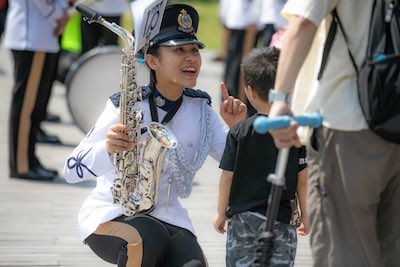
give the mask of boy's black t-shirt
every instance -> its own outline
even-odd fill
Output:
[[[256,133],[253,127],[253,123],[257,116],[264,116],[259,114],[256,114],[231,128],[228,134],[224,153],[219,167],[224,170],[233,171],[233,179],[229,199],[229,206],[226,215],[231,218],[234,214],[246,211],[252,211],[257,212],[265,216],[266,214],[268,196],[271,185],[267,180],[267,175],[275,172],[275,165],[277,160],[278,150],[275,146],[272,137],[269,133],[265,134],[260,134]],[[286,171],[286,186],[282,193],[280,205],[277,220],[283,223],[288,224],[290,220],[292,211],[291,209],[290,200],[294,198],[297,186],[298,173],[306,167],[306,152],[304,147],[299,149],[295,148],[291,148],[289,154]]]

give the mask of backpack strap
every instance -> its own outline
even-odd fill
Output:
[[[333,18],[330,26],[326,41],[324,46],[323,55],[320,68],[318,75],[318,80],[320,80],[322,78],[326,65],[329,53],[333,44],[335,37],[337,29],[337,24],[335,20]]]
[[[354,68],[358,75],[358,68],[355,61],[354,57],[350,50],[348,43],[348,38],[345,31],[342,23],[337,13],[336,7],[331,13],[333,18],[332,17],[332,22],[328,33],[323,52],[323,57],[321,63],[320,69],[318,75],[318,79],[319,81],[322,77],[327,63],[328,57],[328,56],[332,47],[336,34],[338,25],[343,34],[345,40],[349,55],[350,58]]]

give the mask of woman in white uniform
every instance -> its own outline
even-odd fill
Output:
[[[197,240],[195,231],[186,209],[182,207],[178,199],[189,197],[192,189],[192,181],[196,172],[201,168],[208,154],[219,162],[223,152],[226,136],[226,131],[223,124],[210,106],[211,101],[208,93],[192,89],[196,84],[201,65],[201,58],[199,50],[205,46],[195,36],[198,25],[198,15],[195,9],[187,5],[178,4],[167,6],[163,17],[160,32],[151,40],[144,59],[152,71],[150,87],[143,88],[143,99],[140,104],[144,111],[143,128],[151,121],[163,122],[177,136],[178,144],[176,149],[167,151],[162,166],[158,202],[149,214],[144,215],[124,216],[120,204],[114,204],[110,188],[118,175],[113,164],[114,152],[128,150],[133,144],[127,133],[127,127],[119,123],[120,110],[119,105],[120,94],[112,95],[94,127],[75,149],[67,160],[64,169],[64,174],[67,181],[73,183],[93,178],[97,179],[97,186],[84,203],[79,215],[79,222],[82,241],[89,245],[98,256],[107,261],[122,266],[207,266],[206,260]],[[229,127],[246,117],[246,106],[238,100],[228,96],[227,90],[223,87],[224,101],[220,112]],[[140,136],[144,140],[149,136],[147,132]]]

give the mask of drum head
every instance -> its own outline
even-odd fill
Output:
[[[82,55],[71,67],[66,77],[67,95],[67,99],[68,107],[74,122],[85,134],[94,126],[96,120],[103,110],[109,97],[115,93],[120,91],[121,71],[121,60],[122,50],[116,46],[106,46],[93,49]]]

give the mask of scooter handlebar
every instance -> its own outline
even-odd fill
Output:
[[[317,113],[313,113],[308,115],[295,116],[291,117],[287,116],[283,116],[270,118],[262,116],[260,116],[254,121],[253,125],[256,132],[260,134],[264,134],[268,131],[272,129],[277,129],[284,128],[289,126],[292,120],[295,120],[299,126],[308,126],[314,128],[319,128],[322,124],[322,116]]]

